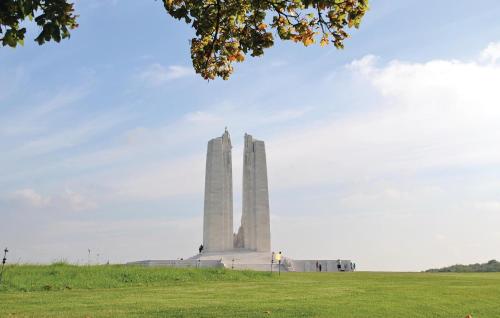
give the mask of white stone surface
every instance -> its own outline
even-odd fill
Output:
[[[270,238],[270,222],[269,201],[267,171],[265,145],[263,141],[255,140],[251,135],[245,134],[243,173],[243,198],[242,225],[240,229],[243,233],[238,233],[238,238],[243,238],[243,248],[260,252],[269,252],[271,249]]]
[[[208,142],[206,167],[205,190],[204,213],[203,243],[205,251],[210,252],[221,252],[233,249],[233,202],[232,179],[232,158],[231,151],[232,147],[229,134],[226,130],[222,137],[215,138]]]
[[[269,252],[257,252],[244,249],[234,249],[236,250],[220,253],[204,252],[193,257],[189,260],[201,260],[202,262],[215,261],[220,261],[224,267],[231,269],[240,270],[271,271],[271,262],[272,254]],[[278,264],[274,263],[273,266],[273,271],[278,271]],[[281,264],[281,271],[287,271],[285,264]]]
[[[186,268],[221,268],[225,266],[219,259],[209,260],[187,259],[189,260],[148,260],[132,262],[126,263],[126,265],[133,265],[149,267],[165,267]]]
[[[224,267],[229,269],[240,270],[271,271],[277,272],[279,265],[281,272],[319,272],[319,265],[317,268],[315,263],[321,264],[321,272],[339,272],[338,265],[340,262],[341,266],[340,271],[350,272],[355,270],[352,261],[348,260],[294,260],[284,256],[281,265],[275,262],[271,263],[272,254],[267,252],[258,252],[241,249],[225,252],[205,252],[184,260],[147,260],[127,263],[127,265],[137,265],[149,267],[173,267],[184,268],[188,267],[195,268],[215,268]]]

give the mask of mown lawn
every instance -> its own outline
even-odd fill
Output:
[[[462,318],[469,314],[475,317],[500,317],[500,273],[371,273],[367,272],[345,273],[283,273],[280,277],[266,273],[244,272],[225,270],[189,270],[161,268],[147,268],[120,266],[87,266],[54,265],[50,266],[13,266],[7,268],[0,291],[0,317],[371,317],[453,317]]]

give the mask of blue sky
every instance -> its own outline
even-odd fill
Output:
[[[12,260],[27,262],[48,262],[59,259],[85,263],[89,247],[95,260],[117,262],[145,259],[187,257],[194,253],[202,238],[204,158],[208,139],[221,135],[227,125],[234,143],[235,220],[240,220],[242,142],[245,131],[267,142],[273,247],[295,258],[353,258],[365,270],[417,270],[456,263],[470,263],[499,258],[500,230],[500,129],[499,86],[500,78],[500,3],[496,1],[374,1],[359,30],[353,31],[344,51],[279,42],[261,58],[249,58],[236,66],[230,81],[205,81],[191,71],[189,41],[193,30],[168,16],[159,1],[94,0],[76,2],[80,26],[68,41],[40,46],[31,41],[37,29],[32,29],[24,47],[0,50],[0,245],[10,246]]]

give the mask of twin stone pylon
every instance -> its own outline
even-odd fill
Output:
[[[203,243],[205,251],[225,251],[233,248],[233,209],[232,166],[231,143],[229,134],[226,130],[222,137],[212,139],[208,142],[206,166],[205,188],[204,211],[204,220]]]
[[[223,135],[208,142],[206,167],[204,213],[203,245],[206,252],[220,252],[233,251],[237,249],[242,249],[260,252],[270,252],[270,224],[269,201],[265,146],[263,141],[253,139],[251,135],[245,134],[243,174],[243,207],[241,225],[237,234],[233,234],[233,209],[231,140],[227,129]]]

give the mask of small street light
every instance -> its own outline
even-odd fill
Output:
[[[279,275],[280,277],[281,266],[282,254],[281,250],[279,253],[275,255],[276,260],[278,261],[278,265]]]
[[[7,248],[5,248],[4,251],[4,256],[2,262],[2,266],[0,272],[0,284],[2,283],[3,273],[5,264],[7,259],[6,256],[8,252],[9,252]]]
[[[275,259],[275,253],[273,250],[271,257],[271,275],[273,271],[274,257]]]

